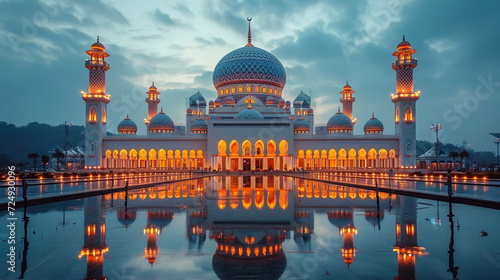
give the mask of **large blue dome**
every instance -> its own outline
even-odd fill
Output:
[[[238,83],[255,83],[273,85],[283,88],[286,82],[286,75],[284,67],[276,57],[270,53],[262,49],[251,46],[247,46],[235,50],[227,54],[219,61],[214,70],[213,77],[213,83],[216,88],[226,85]]]
[[[382,133],[384,129],[383,123],[381,121],[374,117],[374,114],[371,119],[368,120],[364,126],[364,130],[365,134],[376,133]]]
[[[353,127],[351,119],[346,115],[342,113],[339,108],[339,111],[328,120],[327,125],[327,129],[328,133],[352,133]]]
[[[150,133],[173,133],[175,128],[174,123],[171,118],[162,111],[156,115],[152,118],[151,119],[148,126],[148,129]]]
[[[130,119],[128,115],[127,116],[127,117],[119,123],[118,128],[118,133],[121,134],[135,134],[137,130],[137,127],[135,123]]]

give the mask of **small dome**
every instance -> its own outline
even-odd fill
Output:
[[[191,128],[190,128],[192,132],[197,131],[206,131],[207,129],[207,124],[203,119],[199,118],[198,118],[191,124]]]
[[[215,114],[211,114],[210,117],[210,119],[220,119],[220,116]]]
[[[278,102],[278,106],[282,108],[286,105],[286,103],[284,99],[282,98],[280,98]]]
[[[118,128],[118,133],[121,134],[136,134],[137,130],[137,127],[135,123],[130,119],[128,115],[127,116],[127,117],[119,123]]]
[[[346,227],[351,224],[354,224],[353,215],[353,210],[351,209],[334,209],[326,214],[330,223],[340,229],[343,227]]]
[[[348,91],[352,90],[352,88],[348,83],[348,81],[347,81],[345,86],[343,87],[343,91]]]
[[[149,88],[150,91],[157,91],[157,87],[154,85],[154,81],[151,86]]]
[[[237,114],[235,118],[237,119],[254,120],[264,120],[264,118],[261,113],[251,107],[250,103],[249,106],[245,109],[241,111]]]
[[[99,37],[97,37],[97,43],[96,41],[93,45],[92,43],[91,49],[94,50],[98,50],[105,51],[105,49],[104,45],[99,42]]]
[[[151,119],[149,124],[148,127],[149,132],[156,133],[173,133],[175,128],[174,123],[170,117],[163,112],[163,109],[161,109],[161,112],[156,115]]]
[[[330,118],[327,123],[327,129],[328,133],[352,133],[353,128],[352,121],[348,116],[342,113],[339,108],[337,113]]]
[[[378,133],[382,133],[384,129],[383,123],[372,115],[372,118],[369,119],[364,126],[364,130],[365,134]]]
[[[308,122],[305,120],[301,118],[294,123],[294,131],[303,131],[308,132],[310,131],[310,127]]]
[[[411,48],[411,44],[407,41],[406,42],[405,37],[403,34],[403,40],[402,42],[398,44],[397,48],[398,50],[401,49],[409,49]]]

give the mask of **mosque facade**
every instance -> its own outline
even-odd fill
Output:
[[[99,168],[116,169],[141,168],[155,170],[186,169],[200,169],[242,171],[259,170],[376,169],[399,168],[416,168],[416,103],[421,93],[413,91],[413,69],[418,65],[413,55],[416,51],[404,38],[392,55],[396,58],[391,67],[396,71],[396,92],[390,96],[394,106],[395,135],[384,134],[384,124],[373,115],[364,125],[364,135],[354,135],[352,130],[357,121],[353,116],[354,91],[348,83],[340,90],[342,107],[328,121],[326,126],[314,126],[314,114],[310,96],[301,91],[292,103],[281,98],[287,79],[285,69],[279,60],[272,54],[253,45],[249,21],[247,45],[230,52],[219,61],[213,72],[213,82],[218,98],[207,102],[199,91],[190,97],[184,126],[177,126],[172,118],[160,106],[160,93],[154,83],[145,94],[148,114],[144,121],[147,128],[147,135],[137,135],[137,124],[127,116],[119,125],[117,135],[107,135],[107,106],[111,100],[110,95],[106,93],[105,76],[110,67],[106,60],[109,55],[98,39],[86,53],[91,57],[84,63],[89,72],[89,91],[81,93],[86,105],[85,154],[85,168],[95,169]]]

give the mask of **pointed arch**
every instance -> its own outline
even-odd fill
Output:
[[[232,140],[230,143],[230,155],[233,156],[239,156],[240,152],[239,154],[239,145],[237,141],[236,140]]]
[[[288,142],[286,140],[282,140],[281,142],[280,140],[279,146],[280,156],[287,156],[288,154]]]
[[[352,168],[356,167],[356,154],[357,154],[355,150],[354,149],[350,149],[348,153],[348,167]]]
[[[227,144],[224,140],[220,140],[218,143],[218,148],[219,156],[227,156]]]
[[[340,149],[338,155],[339,155],[338,162],[338,166],[344,168],[346,167],[347,163],[347,153],[345,149]]]
[[[366,168],[367,166],[366,156],[367,154],[365,149],[360,149],[358,152],[358,166],[362,168]]]
[[[337,157],[336,159],[337,154],[335,149],[330,149],[328,153],[328,157],[329,163],[330,168],[334,168],[337,167]]]

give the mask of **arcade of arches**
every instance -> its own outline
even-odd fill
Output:
[[[218,154],[212,155],[211,160],[211,169],[236,171],[265,170],[288,170],[294,167],[309,170],[345,168],[394,168],[396,164],[396,153],[394,149],[388,151],[384,149],[376,150],[372,148],[367,151],[363,148],[357,151],[353,149],[348,150],[344,149],[337,150],[333,149],[327,150],[299,150],[296,158],[288,152],[288,141],[282,140],[277,144],[273,139],[266,143],[261,140],[252,143],[247,140],[240,142],[233,140],[228,143],[221,139],[218,143]],[[129,150],[122,149],[120,150],[106,150],[105,155],[104,168],[135,168],[160,169],[193,169],[208,168],[205,155],[202,150],[168,150],[162,149],[158,150],[152,149],[148,151],[144,149],[137,150],[133,149]]]

